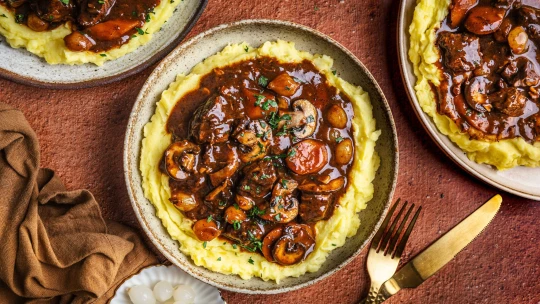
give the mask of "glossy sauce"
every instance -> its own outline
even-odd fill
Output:
[[[451,23],[452,10],[437,31],[438,40],[437,44],[441,55],[438,65],[442,73],[442,80],[440,86],[434,89],[438,98],[438,112],[454,120],[461,130],[469,133],[472,138],[494,140],[521,137],[527,141],[532,142],[540,140],[540,129],[538,122],[540,118],[540,105],[538,96],[534,93],[540,86],[513,85],[518,76],[510,77],[503,75],[503,70],[508,63],[526,59],[532,66],[534,71],[540,74],[539,53],[537,47],[540,40],[531,38],[530,32],[527,25],[522,24],[519,10],[521,6],[516,5],[501,9],[504,13],[504,22],[509,22],[513,28],[522,25],[529,33],[529,38],[526,51],[521,54],[517,54],[512,51],[507,41],[502,39],[497,40],[495,36],[501,34],[496,32],[491,34],[479,35],[469,32],[464,25],[471,12],[458,27],[452,28]],[[510,88],[514,87],[526,97],[522,113],[515,115],[505,113],[499,109],[494,108],[489,111],[484,111],[480,106],[480,112],[468,102],[466,89],[475,76],[485,77],[487,96],[494,96],[504,88]],[[450,51],[441,42],[448,33],[467,35],[478,39],[479,48],[481,53],[480,61],[477,60],[474,48],[474,43],[465,43],[463,48],[456,51],[464,53],[464,62],[475,64],[471,71],[456,71],[446,61],[446,57]],[[494,5],[492,1],[480,0],[476,7],[489,7]],[[454,40],[448,38],[446,44],[451,44]],[[481,30],[486,30],[489,26],[484,26]]]
[[[260,57],[254,60],[246,61],[215,70],[202,78],[199,88],[183,96],[176,104],[167,122],[167,132],[172,134],[173,142],[191,138],[190,125],[194,112],[211,96],[218,94],[226,95],[235,110],[235,122],[225,128],[235,130],[236,121],[246,117],[246,113],[253,105],[245,89],[256,91],[262,95],[283,98],[290,104],[299,99],[309,100],[315,107],[318,113],[316,130],[309,138],[300,139],[288,134],[280,134],[280,130],[273,128],[271,141],[265,159],[271,161],[279,176],[286,175],[301,184],[315,181],[325,175],[332,179],[345,176],[345,185],[332,195],[334,200],[324,218],[328,219],[339,205],[339,199],[349,186],[348,177],[353,160],[344,165],[338,165],[332,156],[338,142],[352,137],[351,119],[354,114],[351,102],[348,98],[326,83],[326,78],[308,60],[298,64],[287,64],[279,63],[272,58]],[[249,217],[242,225],[242,229],[235,231],[223,219],[223,213],[226,208],[235,204],[234,195],[228,201],[220,201],[218,205],[206,202],[191,211],[183,212],[186,216],[194,220],[206,219],[210,217],[218,222],[220,228],[232,235],[249,233],[261,241],[266,234],[277,227],[286,225],[264,220],[246,211]],[[326,145],[329,160],[321,170],[313,174],[299,175],[288,169],[284,159],[292,145],[306,139],[317,139]],[[261,85],[259,81],[262,75],[270,81],[285,72],[301,84],[292,97],[284,97]],[[215,188],[211,183],[194,178],[188,181],[179,181],[169,178],[171,192],[190,190],[202,202],[205,196]],[[219,152],[239,146],[231,136],[227,142],[205,147],[203,152],[208,162],[217,167],[223,167],[227,164],[226,153]],[[338,105],[344,109],[348,119],[346,127],[341,129],[332,127],[327,121],[326,116],[327,109],[333,105]],[[250,164],[243,164],[231,179],[235,188],[243,177],[242,168]],[[270,200],[271,192],[256,203],[265,204]],[[297,188],[293,194],[302,205],[300,192]],[[314,206],[306,212],[319,212],[321,207]],[[303,223],[302,219],[297,217],[290,223]],[[314,249],[312,245],[305,256]],[[312,222],[308,224],[313,227],[316,223]],[[163,162],[160,167],[165,172]],[[265,119],[269,119],[268,114]]]

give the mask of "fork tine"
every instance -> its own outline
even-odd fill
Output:
[[[372,241],[371,246],[372,247],[376,249],[377,249],[379,243],[383,234],[387,227],[388,223],[401,199],[399,197],[396,202],[394,204],[390,209],[386,217],[383,222],[379,228]]]
[[[397,246],[399,238],[411,213],[415,206],[414,202],[409,208],[398,228],[393,235],[389,243],[388,250],[387,252],[392,254],[393,257],[393,255]]]
[[[394,251],[392,258],[395,256],[400,257],[401,257],[402,254],[407,242],[413,228],[421,211],[422,207],[420,205],[416,212],[408,226],[408,227],[399,244]]]
[[[385,253],[386,254],[386,249],[391,236],[400,218],[408,203],[407,201],[406,201],[396,216],[393,220],[391,225],[387,232],[385,233],[383,237],[380,245],[377,249],[377,253],[382,249]]]

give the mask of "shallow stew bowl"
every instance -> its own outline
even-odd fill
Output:
[[[154,244],[170,261],[197,278],[217,287],[237,292],[250,293],[275,293],[286,292],[310,285],[334,273],[343,267],[357,255],[371,238],[386,210],[393,193],[396,181],[398,165],[397,142],[396,133],[391,113],[381,90],[369,72],[354,55],[329,37],[303,26],[287,22],[266,20],[247,20],[214,28],[195,37],[177,48],[163,60],[150,76],[143,87],[133,108],[126,133],[124,152],[124,167],[127,186],[133,207],[141,225]],[[273,41],[279,39],[295,42],[297,49],[331,56],[335,60],[334,67],[342,78],[361,87],[369,93],[378,129],[383,132],[377,143],[376,149],[381,159],[381,164],[374,181],[375,193],[366,210],[359,213],[361,225],[356,235],[346,241],[345,245],[332,251],[319,271],[303,275],[297,278],[287,278],[277,284],[273,281],[266,281],[256,278],[244,280],[237,276],[220,274],[195,265],[192,260],[179,251],[179,244],[171,238],[156,216],[153,205],[144,196],[141,184],[141,174],[139,168],[141,143],[143,136],[143,128],[154,113],[156,103],[160,98],[161,94],[175,79],[176,75],[181,73],[188,74],[192,67],[206,58],[220,51],[228,44],[246,42],[255,48],[267,41]]]

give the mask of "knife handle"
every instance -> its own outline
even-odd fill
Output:
[[[373,304],[378,303],[377,301],[377,297],[379,289],[378,287],[373,286],[373,283],[372,286],[371,286],[367,297],[365,301],[365,304]]]

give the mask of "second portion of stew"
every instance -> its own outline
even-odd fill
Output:
[[[170,177],[171,202],[189,218],[195,220],[193,230],[199,240],[206,241],[219,237],[245,249],[263,254],[267,260],[284,265],[292,265],[305,259],[315,247],[315,223],[330,218],[334,209],[339,207],[339,199],[350,184],[348,177],[353,161],[354,147],[352,133],[353,108],[349,99],[327,83],[327,79],[308,60],[295,64],[285,64],[271,58],[261,57],[214,70],[202,78],[199,88],[187,94],[178,101],[168,120],[167,131],[172,134],[173,142],[163,155],[161,170]]]
[[[519,1],[497,0],[453,0],[448,17],[444,21],[437,33],[437,43],[442,57],[439,63],[443,75],[441,85],[437,88],[438,96],[438,111],[455,121],[457,125],[475,139],[497,140],[520,137],[530,142],[540,141],[540,70],[538,46],[540,42],[540,10],[536,7],[524,5]]]
[[[4,5],[13,11],[17,23],[24,24],[34,31],[39,32],[51,30],[67,22],[71,25],[73,32],[64,38],[66,47],[73,51],[82,51],[103,52],[121,46],[137,35],[147,34],[141,29],[145,23],[151,20],[154,8],[160,4],[160,0],[0,0],[0,5]]]

